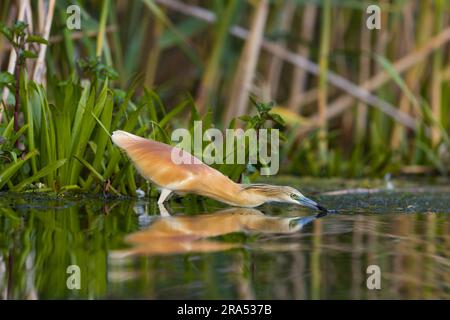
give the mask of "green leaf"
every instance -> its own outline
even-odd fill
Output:
[[[4,23],[0,23],[0,33],[1,33],[9,40],[7,41],[13,42],[13,33],[11,29],[3,24]]]
[[[162,128],[176,115],[184,109],[187,105],[187,102],[189,101],[185,101],[181,103],[169,112],[163,117],[159,123],[160,127]]]
[[[91,113],[91,114],[97,122],[101,127],[104,132],[110,137],[111,137],[111,135],[107,128],[105,126],[97,116],[92,112]]]
[[[118,73],[111,67],[103,63],[99,57],[89,57],[91,58],[84,59],[79,61],[78,64],[83,71],[85,73],[90,76],[103,80],[107,78],[114,80],[118,78]]]
[[[92,111],[92,115],[99,125],[102,130],[98,130],[97,136],[95,138],[96,145],[94,161],[92,163],[93,168],[97,170],[101,170],[101,163],[104,158],[104,156],[107,144],[110,143],[110,136],[109,129],[112,121],[113,113],[113,98],[109,96],[106,101],[100,120]],[[84,188],[87,192],[87,190],[93,182],[93,177],[89,176],[85,184]]]
[[[268,114],[271,119],[276,123],[282,126],[285,126],[285,122],[281,116],[277,114],[271,113]]]
[[[88,162],[81,158],[75,155],[74,154],[74,158],[77,160],[88,169],[95,178],[102,182],[106,181],[105,180],[103,176],[91,165]]]
[[[239,116],[241,117],[237,118],[245,122],[250,122],[252,119],[252,117],[248,115],[242,115],[244,116]]]
[[[272,109],[274,105],[274,103],[272,102],[266,103],[258,102],[255,97],[251,96],[248,98],[251,100],[252,104],[254,104],[257,109],[259,113],[266,113]]]
[[[3,137],[7,138],[11,138],[13,136],[14,132],[14,118],[11,118],[9,122],[4,130],[2,134]]]
[[[28,58],[33,59],[37,58],[37,54],[33,52],[28,50],[24,50],[22,53],[22,57],[24,58]]]
[[[42,37],[37,35],[29,35],[26,40],[26,42],[31,43],[38,43],[48,45],[48,41]]]
[[[28,24],[22,21],[17,21],[14,25],[12,29],[13,32],[18,35],[23,35],[24,33],[24,31],[28,25]]]
[[[12,137],[11,142],[12,144],[16,144],[15,143],[22,135],[25,131],[26,130],[28,129],[29,125],[30,124],[27,124],[23,126],[15,133],[16,134]]]
[[[13,191],[20,191],[27,185],[41,178],[46,176],[55,171],[66,163],[67,159],[62,159],[51,163],[43,168],[35,174],[27,179],[23,180],[13,188]]]
[[[15,83],[15,79],[13,75],[11,73],[7,72],[1,72],[0,75],[0,88],[1,86],[10,85],[14,85]]]
[[[39,153],[36,149],[31,151],[22,159],[20,159],[4,168],[0,174],[0,189],[7,183],[9,182],[12,177],[23,165],[26,161],[35,156]]]
[[[93,176],[101,182],[104,183],[106,180],[95,168],[86,161],[80,157],[74,156],[76,160],[77,160],[89,170]],[[109,187],[114,194],[119,195],[121,194],[115,189],[115,188],[110,185]]]
[[[281,141],[287,141],[288,139],[284,133],[280,131],[279,132],[279,137]]]

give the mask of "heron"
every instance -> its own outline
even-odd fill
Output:
[[[123,150],[129,157],[139,173],[147,180],[155,184],[161,192],[157,202],[161,206],[173,193],[182,194],[190,193],[210,198],[232,206],[253,208],[269,202],[275,202],[301,205],[319,211],[326,212],[327,209],[305,196],[298,190],[289,186],[282,186],[257,183],[253,184],[238,184],[217,170],[207,165],[183,149],[132,134],[121,130],[113,131],[112,138],[113,143]],[[184,161],[177,163],[173,160],[173,153],[178,154]]]

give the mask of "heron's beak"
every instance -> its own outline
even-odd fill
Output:
[[[297,217],[295,218],[290,221],[290,227],[294,232],[294,230],[296,231],[300,230],[306,225],[317,219],[317,216],[311,216],[307,217],[301,217],[303,218]]]
[[[323,212],[327,212],[327,209],[322,206],[318,204],[314,201],[308,198],[303,196],[304,197],[299,198],[298,201],[299,204],[306,207]]]

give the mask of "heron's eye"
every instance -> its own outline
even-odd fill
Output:
[[[293,193],[291,193],[290,196],[293,200],[298,200],[299,198],[299,196]]]

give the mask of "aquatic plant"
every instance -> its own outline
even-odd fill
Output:
[[[378,1],[381,12],[381,30],[366,29],[368,2],[342,1],[211,1],[200,6],[190,1],[143,0],[130,2],[102,1],[93,3],[74,1],[81,9],[82,29],[69,29],[66,25],[68,17],[66,1],[49,1],[47,6],[37,6],[34,2],[21,4],[4,0],[0,5],[0,17],[5,31],[17,27],[23,36],[41,35],[35,42],[46,59],[25,63],[20,81],[16,81],[9,64],[15,47],[7,35],[0,38],[0,63],[1,67],[0,86],[4,89],[0,109],[0,188],[18,190],[41,187],[45,190],[66,190],[77,189],[122,194],[146,187],[126,161],[110,144],[107,134],[118,127],[168,142],[168,132],[175,127],[193,128],[193,120],[203,119],[205,128],[250,127],[257,111],[246,96],[252,95],[263,101],[276,101],[270,114],[277,114],[286,124],[285,141],[280,151],[283,172],[297,175],[358,177],[391,174],[447,174],[450,167],[449,75],[448,44],[450,37],[448,24],[449,4],[444,1]],[[217,167],[234,179],[254,179],[251,167],[222,165]],[[14,21],[17,17],[35,28],[33,33]],[[44,65],[48,71],[35,78],[37,64]],[[12,116],[20,99],[23,118]],[[14,93],[20,91],[19,100],[6,93],[5,88]],[[46,23],[33,23],[42,17],[47,17]],[[41,39],[48,39],[48,45],[43,45]],[[19,126],[10,121],[20,119]],[[19,15],[26,10],[32,15]],[[190,91],[195,97],[185,98]],[[90,82],[79,81],[86,76]]]

